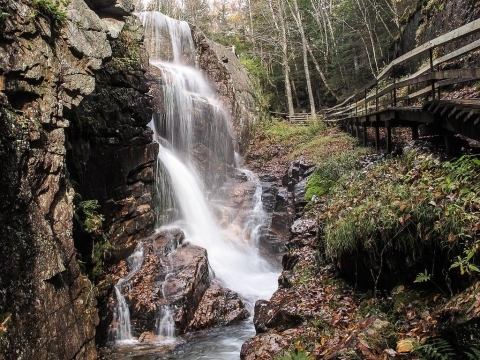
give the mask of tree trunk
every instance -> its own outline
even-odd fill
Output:
[[[308,65],[308,58],[307,41],[304,30],[301,15],[298,6],[297,0],[293,0],[294,8],[295,12],[293,15],[298,26],[299,31],[301,36],[304,68],[305,76],[307,84],[307,89],[309,98],[310,106],[310,111],[313,117],[316,113],[316,111],[311,82],[310,73]]]
[[[287,98],[287,103],[289,116],[294,114],[294,109],[292,93],[290,81],[290,69],[288,59],[288,47],[286,30],[285,17],[285,9],[283,4],[283,0],[278,0],[279,8],[279,16],[280,28],[282,35],[281,39],[282,51],[282,63],[284,70],[285,86],[285,90]]]

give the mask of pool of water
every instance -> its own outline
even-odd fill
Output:
[[[241,347],[244,342],[255,335],[254,327],[251,319],[236,325],[225,327],[220,327],[188,334],[177,338],[173,341],[147,344],[132,341],[130,343],[118,344],[110,348],[100,350],[104,360],[118,360],[122,359],[143,360],[197,360],[201,359],[216,360],[239,360]]]

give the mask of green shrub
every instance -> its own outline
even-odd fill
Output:
[[[480,168],[480,160],[470,156],[465,156],[453,162],[441,162],[431,157],[415,153],[409,153],[399,158],[390,159],[377,164],[369,171],[363,170],[345,173],[331,191],[331,198],[323,216],[326,223],[325,232],[325,246],[328,257],[337,258],[354,253],[361,247],[374,256],[383,256],[380,252],[408,254],[414,259],[419,258],[425,245],[433,242],[438,248],[456,251],[447,251],[451,265],[454,260],[467,262],[473,266],[475,258],[471,251],[476,252],[478,236],[475,229],[480,223],[480,186],[477,179]],[[465,258],[456,259],[458,254],[465,254]]]
[[[101,229],[104,219],[103,215],[99,214],[97,210],[101,206],[98,204],[98,200],[87,200],[79,203],[77,207],[76,212],[77,219],[82,226],[83,230],[89,233],[95,232]]]
[[[320,163],[314,173],[308,178],[305,196],[305,200],[310,201],[314,195],[318,197],[327,193],[330,189],[340,178],[344,174],[359,167],[358,157],[366,151],[361,148],[356,148],[356,149],[330,157]]]
[[[67,19],[67,12],[62,8],[68,5],[68,0],[33,0],[33,3],[38,12],[45,16],[50,18],[54,21],[55,25],[60,26],[64,25]]]

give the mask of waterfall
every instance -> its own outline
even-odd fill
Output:
[[[120,278],[114,288],[117,300],[113,322],[114,326],[113,331],[113,336],[116,341],[123,342],[133,341],[133,338],[131,328],[129,307],[122,293],[124,289],[129,287],[129,281],[141,267],[144,259],[143,243],[139,243],[136,250],[127,260],[130,270],[126,277]]]
[[[249,310],[253,312],[254,302],[259,298],[269,298],[276,288],[278,274],[259,254],[258,245],[261,229],[265,228],[266,217],[262,204],[262,187],[257,177],[249,170],[241,170],[250,182],[254,182],[253,209],[248,212],[240,225],[241,231],[233,232],[229,226],[219,227],[212,211],[212,207],[207,198],[206,193],[217,190],[228,178],[229,170],[233,169],[234,163],[241,164],[241,159],[233,150],[230,121],[217,96],[199,70],[195,68],[195,49],[188,24],[171,19],[162,14],[154,12],[144,12],[137,14],[145,26],[147,48],[151,56],[151,64],[161,70],[165,113],[154,115],[149,125],[159,146],[156,177],[157,200],[156,205],[157,227],[164,227],[175,221],[185,233],[185,241],[206,249],[209,263],[215,276],[225,287],[238,293],[245,301]],[[116,314],[117,340],[132,340],[128,308],[122,294],[141,264],[137,267],[132,264],[130,273],[115,286],[118,302]],[[174,321],[164,286],[161,294],[167,303],[159,308],[156,322],[157,334],[163,339],[170,339],[175,337]],[[167,271],[164,285],[169,277],[169,258],[176,249],[172,249],[161,263]]]

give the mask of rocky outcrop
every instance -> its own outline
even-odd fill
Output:
[[[246,318],[249,314],[237,294],[224,288],[216,281],[211,281],[210,273],[206,250],[202,248],[184,242],[184,233],[180,230],[175,228],[162,230],[148,238],[142,240],[144,259],[141,267],[128,282],[128,286],[124,287],[124,295],[129,305],[134,336],[139,336],[146,341],[148,333],[158,333],[158,325],[167,312],[171,315],[174,322],[176,335],[191,331],[219,325],[229,325]],[[117,269],[117,275],[115,281],[129,273],[124,261]],[[113,310],[116,299],[110,297],[109,306]]]
[[[138,240],[152,232],[155,221],[155,214],[153,208],[155,163],[158,147],[152,140],[152,131],[146,127],[152,116],[154,109],[154,100],[161,95],[151,74],[146,72],[149,68],[148,57],[144,48],[141,23],[135,16],[129,16],[122,22],[120,32],[114,36],[109,34],[112,55],[95,77],[95,87],[91,94],[75,109],[72,116],[75,120],[68,129],[69,169],[71,176],[78,185],[76,190],[81,195],[83,200],[94,199],[98,200],[105,218],[104,229],[113,248],[110,252],[112,263],[127,257],[134,249]],[[85,241],[78,239],[77,243],[81,253],[88,253],[88,247],[84,250]]]
[[[71,110],[93,91],[95,80],[92,74],[112,52],[98,17],[82,2],[72,1],[67,11],[68,19],[63,27],[42,10],[22,1],[0,1],[0,9],[9,15],[2,19],[2,31],[0,37],[0,75],[3,85],[0,92],[0,158],[2,187],[0,191],[0,247],[2,256],[0,274],[1,299],[0,304],[2,318],[10,318],[8,325],[1,330],[1,357],[7,359],[96,359],[94,338],[97,319],[95,292],[89,280],[80,272],[72,237],[73,201],[74,191],[67,175],[65,141],[66,135],[65,128],[69,126]],[[80,29],[74,19],[84,20],[84,27]]]
[[[223,288],[219,282],[214,280],[203,296],[200,302],[193,318],[188,327],[188,331],[200,330],[221,325],[224,326],[230,325],[245,319],[249,316],[249,312],[245,309],[242,301],[236,293],[230,290]]]
[[[417,2],[417,6],[416,10],[410,8],[411,14],[404,22],[401,34],[398,39],[395,45],[395,56],[398,57],[433,39],[479,18],[480,14],[480,7],[477,0],[463,0],[455,1],[433,0],[426,3]],[[423,59],[416,59],[408,64],[404,70],[405,72],[418,70],[418,64],[424,61],[428,61],[428,56],[424,56]],[[478,55],[472,54],[462,60],[461,66],[464,66],[463,62],[474,63],[478,64],[480,61]],[[465,40],[460,40],[451,45],[447,44],[443,50],[446,54],[450,51],[450,47],[457,49],[461,46],[458,44]],[[456,63],[450,62],[445,65],[450,67]],[[472,40],[467,38],[465,43]]]
[[[220,98],[230,114],[232,118],[236,142],[236,150],[241,153],[244,151],[251,136],[250,132],[252,127],[258,120],[258,109],[256,104],[252,85],[245,70],[239,61],[236,54],[231,49],[207,39],[203,32],[195,26],[191,25],[192,33],[197,53],[198,66],[202,69],[204,73],[218,93]]]
[[[152,111],[145,72],[147,61],[141,46],[142,37],[139,24],[133,17],[123,18],[131,11],[127,1],[86,3],[81,0],[71,0],[66,8],[50,11],[41,4],[23,0],[0,0],[0,39],[0,179],[4,185],[0,188],[0,247],[2,264],[0,271],[0,313],[2,324],[0,331],[0,359],[96,359],[95,328],[99,321],[95,300],[96,291],[89,279],[81,272],[77,259],[78,251],[85,256],[91,249],[91,239],[77,236],[74,244],[74,200],[76,191],[85,199],[99,199],[114,243],[125,244],[153,225],[154,219],[150,206],[155,147],[151,145],[151,134],[144,129]]]

